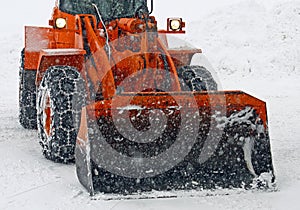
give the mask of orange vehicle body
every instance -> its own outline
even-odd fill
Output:
[[[84,149],[90,140],[88,126],[90,120],[96,121],[100,118],[111,117],[113,112],[122,107],[130,106],[142,107],[147,110],[164,110],[184,104],[186,110],[197,109],[202,113],[209,113],[213,110],[223,112],[227,117],[234,113],[249,107],[253,108],[261,121],[267,134],[268,127],[266,103],[241,91],[224,91],[198,92],[184,91],[177,70],[182,67],[190,65],[193,56],[198,53],[202,53],[201,49],[169,49],[166,34],[177,34],[184,33],[183,28],[186,24],[182,23],[182,28],[178,31],[169,30],[170,24],[168,19],[168,30],[157,30],[157,24],[155,18],[151,16],[146,21],[135,18],[122,18],[110,21],[106,27],[107,37],[103,36],[104,26],[92,15],[87,14],[73,15],[63,12],[55,6],[52,18],[49,22],[51,27],[25,27],[25,57],[24,70],[37,71],[35,80],[36,88],[40,85],[46,71],[52,66],[70,66],[76,68],[86,83],[87,102],[83,109],[80,128],[77,139],[77,150]],[[152,89],[142,89],[146,87],[160,87],[168,78],[164,74],[166,70],[172,75],[167,90],[163,92]],[[67,20],[67,25],[63,29],[55,27],[55,21],[58,17]],[[94,189],[90,180],[86,181],[87,178],[82,178],[81,182],[93,195]],[[138,80],[123,86],[123,82],[129,77],[136,74],[140,76]],[[273,172],[272,164],[268,158],[267,167],[259,172]],[[78,156],[76,160],[80,166],[77,173],[82,174],[89,169],[81,169],[83,164],[77,159],[85,157]],[[51,120],[45,124],[47,131],[51,130]],[[160,56],[165,56],[165,62]],[[109,38],[109,47],[106,45]],[[52,113],[46,112],[50,117]],[[144,72],[141,77],[140,72]],[[267,150],[270,148],[268,143]],[[168,63],[168,69],[165,68]]]
[[[80,16],[76,17],[72,15],[62,12],[56,7],[53,14],[53,20],[49,21],[52,25],[53,21],[57,17],[62,17],[68,19],[68,28],[63,30],[54,28],[28,27],[25,28],[25,69],[30,70],[37,70],[36,86],[38,86],[43,76],[43,74],[50,66],[57,65],[75,66],[81,72],[86,71],[87,75],[96,87],[101,81],[104,86],[104,99],[111,99],[115,94],[116,89],[114,83],[121,82],[114,80],[112,72],[112,65],[116,65],[121,69],[124,76],[116,75],[121,80],[130,75],[142,69],[149,68],[153,68],[164,69],[163,65],[157,66],[159,58],[154,53],[144,55],[149,62],[146,66],[139,64],[139,60],[144,59],[139,57],[148,50],[146,45],[138,52],[131,52],[127,51],[119,52],[113,52],[113,57],[121,62],[114,64],[110,64],[108,59],[102,59],[108,56],[104,50],[105,43],[105,39],[95,33],[96,29],[91,25],[96,25],[96,21],[94,16],[83,15],[83,19],[87,26],[88,42],[90,43],[91,51],[98,53],[93,55],[93,65],[89,59],[86,63],[82,34]],[[249,95],[239,91],[229,91],[225,93],[227,103],[232,107],[244,107],[248,105],[256,108],[267,129],[267,123],[266,108],[262,101],[249,97]],[[168,55],[172,65],[170,71],[176,75],[176,69],[189,64],[192,58],[195,53],[202,53],[202,49],[192,49],[168,50],[160,40],[157,40],[166,55]],[[136,21],[133,19],[125,18],[118,21],[126,31],[131,31],[131,22]],[[198,107],[204,107],[208,102],[208,95],[202,93],[200,98],[197,97]],[[95,104],[95,110],[107,109],[110,106],[108,102]],[[179,81],[175,82],[173,89],[174,92],[181,92]],[[119,39],[116,28],[111,34],[116,36],[109,39],[113,40]],[[170,100],[162,96],[164,102]],[[131,44],[129,43],[123,43],[124,46]],[[144,99],[143,105],[147,106]],[[110,24],[118,24],[116,21]],[[124,62],[123,58],[130,59],[125,61]],[[217,100],[215,104],[221,104]],[[167,33],[167,31],[162,31],[162,33]],[[82,77],[87,77],[83,73]],[[159,107],[163,109],[168,107]],[[131,64],[136,63],[136,65]]]
[[[110,83],[103,81],[103,85],[115,83],[111,73],[111,68],[113,64],[109,63],[107,59],[103,59],[107,56],[104,50],[105,42],[105,38],[94,32],[100,30],[96,27],[97,23],[95,16],[89,15],[80,15],[76,16],[61,12],[58,8],[54,8],[53,19],[49,21],[50,25],[54,25],[54,20],[58,17],[68,19],[68,27],[64,29],[36,27],[25,26],[25,69],[32,70],[37,70],[38,74],[36,82],[37,87],[43,76],[43,74],[50,66],[57,65],[66,65],[75,67],[81,72],[84,67],[85,61],[84,57],[85,53],[83,40],[82,27],[82,22],[86,23],[87,38],[90,45],[91,52],[97,52],[97,54],[93,54],[95,65],[90,67],[88,62],[86,65],[88,74],[95,84],[103,79],[110,79]],[[129,75],[142,69],[146,68],[146,66],[128,66],[128,61],[121,61],[124,58],[130,58],[134,62],[138,63],[140,56],[146,52],[152,52],[156,49],[148,49],[147,42],[143,41],[144,44],[138,52],[132,52],[128,50],[114,51],[112,54],[115,59],[120,61],[116,65],[122,70],[122,74]],[[172,64],[170,71],[176,75],[176,68],[189,64],[194,54],[203,52],[199,49],[192,49],[168,50],[163,42],[157,38],[158,46],[163,49],[168,58]],[[111,27],[115,28],[109,32],[109,37],[112,42],[120,38],[118,32],[119,28],[127,32],[139,33],[139,30],[134,31],[135,25],[139,24],[138,19],[123,18],[118,20],[110,22]],[[148,68],[157,68],[158,55],[150,54],[146,55],[147,65]],[[104,90],[108,90],[104,94],[106,99],[113,96],[115,88],[110,85]],[[177,32],[167,31],[161,30],[162,37],[166,33],[183,33],[183,31]],[[128,46],[131,42],[126,42],[126,38],[122,39],[122,46]],[[156,24],[149,23],[150,27],[156,28]],[[180,86],[177,80],[177,87],[177,91],[180,91]],[[151,21],[156,23],[153,16]],[[115,76],[119,78],[123,78],[119,75]],[[65,52],[61,49],[67,49]],[[104,76],[102,72],[106,72]],[[97,75],[95,78],[95,72]]]

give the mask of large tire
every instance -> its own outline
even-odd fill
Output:
[[[211,74],[205,67],[199,66],[183,66],[178,70],[178,74],[179,78],[181,78],[190,89],[192,91],[216,91],[217,89],[217,84]]]
[[[27,129],[37,129],[37,125],[36,118],[37,120],[36,107],[36,85],[35,87],[36,71],[34,70],[25,70],[24,67],[24,50],[22,50],[21,55],[19,74],[19,121],[22,126]]]
[[[38,91],[37,106],[37,113],[38,131],[40,139],[40,143],[42,147],[44,156],[48,159],[58,162],[62,162],[66,163],[74,161],[74,152],[77,134],[79,128],[81,108],[85,103],[85,86],[80,74],[75,68],[67,66],[53,66],[48,69],[42,80]]]

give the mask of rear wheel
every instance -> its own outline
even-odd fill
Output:
[[[19,121],[22,126],[27,129],[37,129],[37,125],[36,118],[37,120],[36,107],[36,88],[35,84],[36,72],[35,70],[25,70],[24,67],[24,49],[21,53],[21,63],[19,73]]]
[[[37,114],[38,130],[40,139],[40,143],[43,149],[43,153],[46,158],[58,162],[64,162],[66,163],[74,160],[74,151],[77,134],[80,121],[80,117],[81,109],[84,104],[85,98],[85,88],[83,80],[80,75],[80,74],[75,68],[67,66],[55,66],[49,68],[45,74],[38,90],[37,109]]]
[[[217,89],[217,84],[213,78],[211,74],[205,67],[199,66],[182,66],[178,71],[178,75],[192,91],[216,91]]]

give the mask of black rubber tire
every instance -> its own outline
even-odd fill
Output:
[[[199,66],[183,66],[178,70],[178,74],[179,78],[181,78],[190,89],[192,91],[216,91],[218,87],[217,88],[217,84],[211,74],[205,67]]]
[[[37,113],[38,131],[40,139],[40,143],[42,147],[44,156],[53,161],[66,163],[74,161],[74,150],[80,121],[81,109],[85,104],[86,93],[85,92],[85,84],[79,72],[75,68],[67,66],[53,66],[48,69],[42,80],[38,91],[37,106]],[[48,120],[48,126],[46,126],[47,119]],[[46,109],[50,112],[47,114]]]
[[[24,60],[25,58],[24,53],[24,48],[21,53],[20,65],[19,72],[19,121],[22,126],[26,129],[37,129],[37,123],[36,118],[37,120],[36,105],[36,88],[35,84],[36,74],[36,70],[25,70],[24,67]]]

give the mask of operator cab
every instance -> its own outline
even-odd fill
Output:
[[[59,0],[59,9],[64,12],[74,15],[79,14],[90,14],[94,15],[98,18],[97,13],[93,4],[95,4],[98,8],[101,16],[104,21],[110,21],[115,19],[126,18],[130,18],[144,16],[149,16],[149,11],[147,5],[147,0]]]

